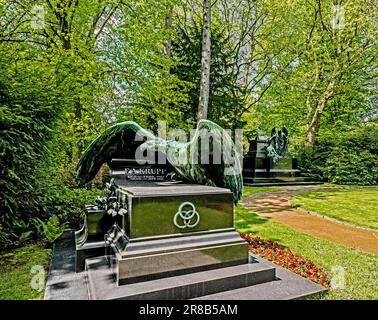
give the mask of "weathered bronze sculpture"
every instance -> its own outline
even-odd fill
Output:
[[[272,158],[274,164],[277,164],[280,158],[281,159],[287,153],[288,143],[288,130],[284,127],[280,130],[276,131],[276,127],[272,129],[271,136],[268,140],[267,153],[268,157]]]
[[[242,192],[242,174],[240,162],[235,146],[230,136],[218,125],[208,120],[201,120],[198,124],[196,131],[191,141],[184,143],[175,141],[167,140],[157,137],[149,131],[141,127],[137,123],[130,121],[123,122],[113,126],[108,129],[96,139],[92,143],[85,152],[77,167],[77,179],[80,185],[82,185],[92,180],[105,162],[109,163],[114,158],[130,158],[134,157],[136,149],[145,141],[144,147],[152,151],[159,151],[165,154],[168,162],[172,165],[178,179],[185,182],[229,188],[233,193],[234,203],[237,204],[240,199]],[[211,158],[208,164],[194,162],[192,150],[200,150],[199,145],[204,132],[210,132],[212,138],[211,142],[210,159],[215,152],[222,154],[226,152],[231,153],[227,156],[232,160],[227,164],[222,156],[219,163],[214,163]],[[144,141],[135,141],[136,134],[142,137]]]
[[[84,269],[86,259],[106,253],[105,257],[114,273],[118,285],[169,276],[247,263],[247,245],[235,230],[233,224],[233,204],[239,202],[242,191],[242,175],[239,157],[236,147],[227,131],[210,121],[201,120],[193,131],[189,143],[184,139],[163,139],[144,129],[134,122],[129,121],[114,125],[104,132],[88,148],[77,166],[77,181],[82,185],[93,179],[104,162],[109,164],[111,180],[103,197],[98,198],[94,205],[86,207],[83,227],[75,233],[76,245],[76,267],[78,272]]]

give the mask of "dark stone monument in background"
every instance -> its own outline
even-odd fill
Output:
[[[261,186],[278,185],[313,184],[317,183],[310,178],[301,176],[301,173],[298,167],[297,159],[292,157],[288,151],[288,146],[289,142],[287,129],[285,127],[277,131],[274,127],[270,137],[261,136],[249,141],[249,149],[247,154],[243,160],[243,177],[244,185],[252,185]]]

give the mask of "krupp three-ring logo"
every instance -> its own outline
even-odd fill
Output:
[[[173,221],[176,227],[181,228],[179,229],[189,228],[193,228],[197,226],[200,220],[200,217],[193,203],[189,202],[183,202],[180,206],[177,212],[174,217]]]

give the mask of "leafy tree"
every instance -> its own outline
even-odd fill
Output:
[[[274,84],[260,105],[254,111],[263,123],[263,127],[286,124],[295,133],[303,137],[308,147],[313,146],[320,129],[338,131],[341,127],[363,122],[371,116],[376,108],[377,98],[376,94],[377,80],[377,27],[376,22],[377,8],[368,1],[360,1],[356,3],[349,1],[319,1],[315,0],[306,2],[299,8],[291,6],[290,10],[302,14],[297,17],[293,16],[291,23],[303,32],[297,34],[288,44],[289,48],[301,47],[298,58]],[[289,1],[285,5],[289,11]]]
[[[232,91],[234,84],[233,74],[227,72],[228,62],[231,47],[221,32],[216,29],[212,33],[213,40],[211,45],[212,59],[212,64],[210,74],[209,99],[208,118],[216,122],[225,127],[230,127],[241,126],[240,122],[236,121],[233,117],[235,110],[241,107],[241,100],[237,97],[233,96]],[[188,26],[185,28],[179,28],[177,38],[173,41],[172,48],[173,54],[179,62],[172,70],[172,73],[176,75],[182,80],[190,84],[189,97],[190,112],[186,113],[184,120],[194,126],[197,118],[198,108],[198,104],[200,93],[201,65],[201,50],[202,52],[201,40],[202,36],[200,27],[196,26],[192,27]]]
[[[32,216],[42,211],[43,201],[49,188],[50,158],[49,147],[56,132],[54,128],[59,118],[57,111],[64,100],[54,82],[56,75],[53,70],[44,64],[45,60],[34,52],[7,52],[4,48],[0,60],[0,171],[0,187],[1,191],[0,204],[0,222],[1,228],[12,230],[17,227],[17,222],[30,220]],[[15,63],[10,63],[8,54],[12,54]]]

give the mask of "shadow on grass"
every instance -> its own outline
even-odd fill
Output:
[[[269,222],[270,218],[268,217],[263,217],[258,215],[254,212],[242,206],[238,206],[235,211],[234,220],[234,226],[237,231],[244,234],[252,233],[253,234],[259,236],[260,232],[252,228],[257,225],[261,225]],[[265,240],[270,240],[279,243],[282,248],[286,249],[289,248],[282,243],[282,239],[274,237],[267,238],[261,237]]]
[[[254,212],[247,209],[241,206],[240,206],[236,208],[234,218],[234,224],[235,228],[241,232],[252,232],[252,226],[255,225],[259,224],[263,224],[269,221],[269,217],[263,217],[259,216]]]

